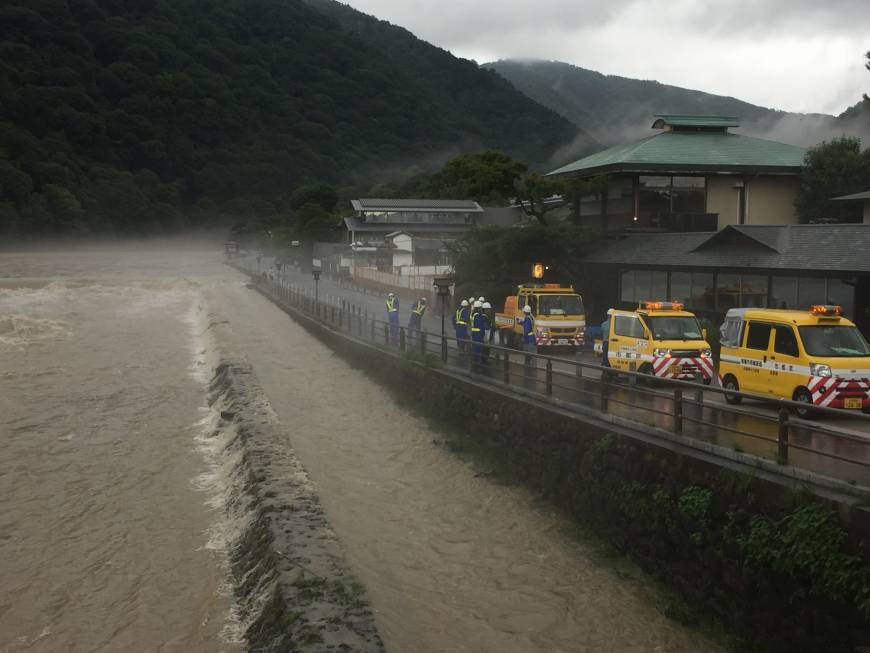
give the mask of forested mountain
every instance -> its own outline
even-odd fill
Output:
[[[577,138],[576,126],[527,98],[500,77],[414,38],[409,33],[343,7],[311,6],[299,0],[5,0],[0,7],[0,232],[146,232],[205,219],[220,213],[241,217],[285,214],[291,193],[299,184],[319,181],[360,187],[410,170],[431,169],[459,151],[486,147],[499,148],[534,165],[549,164],[554,151]]]
[[[664,113],[738,116],[741,120],[741,132],[806,146],[844,134],[870,138],[870,121],[860,103],[838,117],[821,114],[800,114],[768,109],[733,98],[662,84],[656,81],[640,80],[603,74],[561,62],[503,60],[483,66],[499,73],[530,97],[566,117],[605,144],[611,145],[651,135],[652,115]]]

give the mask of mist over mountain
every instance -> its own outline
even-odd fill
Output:
[[[502,60],[482,66],[499,73],[525,94],[569,119],[607,146],[646,137],[656,132],[650,128],[653,115],[665,113],[738,116],[742,123],[739,132],[807,147],[844,134],[861,137],[866,145],[870,145],[870,114],[866,102],[861,101],[839,116],[793,113],[762,107],[734,98],[664,84],[650,80],[642,80],[603,74],[562,62]]]
[[[538,167],[551,166],[554,151],[576,141],[579,152],[596,144],[565,118],[531,100],[498,75],[413,37],[410,33],[336,3],[289,0],[6,0],[0,7],[0,232],[151,232],[212,219],[216,215],[246,218],[287,214],[291,194],[298,185],[317,181],[360,190],[375,182],[433,169],[458,152],[495,147]]]

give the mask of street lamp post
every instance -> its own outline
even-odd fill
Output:
[[[437,294],[441,299],[441,334],[443,340],[445,333],[445,324],[446,300],[450,293],[450,288],[453,284],[453,278],[449,275],[439,275],[434,277],[434,284]]]

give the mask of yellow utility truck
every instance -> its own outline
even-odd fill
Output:
[[[783,398],[805,403],[809,407],[796,410],[801,417],[813,416],[810,405],[855,410],[870,409],[870,346],[856,326],[842,315],[841,306],[815,305],[808,310],[762,309],[737,308],[729,310],[720,331],[721,350],[719,371],[724,389],[756,394],[769,398]],[[726,400],[734,404],[741,401],[740,395],[725,393]]]
[[[603,334],[608,340],[608,364],[616,371],[632,370],[658,377],[692,381],[700,374],[702,382],[709,384],[716,374],[710,346],[694,314],[684,310],[683,304],[676,302],[642,301],[635,311],[611,310],[609,334]]]
[[[585,339],[586,320],[584,305],[581,297],[572,286],[563,286],[557,283],[520,284],[516,293],[508,296],[505,301],[504,311],[495,314],[495,325],[498,330],[500,344],[520,348],[523,338],[524,305],[530,306],[533,319],[536,345],[539,352],[546,348],[563,347],[578,349],[584,345]]]

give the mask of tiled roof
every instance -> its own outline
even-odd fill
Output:
[[[401,223],[394,222],[390,223],[379,222],[373,223],[368,223],[358,217],[347,217],[343,219],[347,231],[366,232],[380,232],[385,235],[397,231],[403,231],[411,235],[418,233],[464,233],[474,228],[474,224],[409,223],[405,222]]]
[[[711,116],[689,115],[661,114],[656,114],[656,120],[653,124],[653,128],[661,128],[664,126],[714,128],[718,128],[739,127],[739,121],[736,117],[730,116]]]
[[[836,271],[870,273],[870,224],[846,224],[845,225],[729,226],[717,233],[668,233],[633,235],[587,257],[585,263],[632,266],[687,267],[738,270],[743,268],[798,271]]]
[[[387,212],[392,211],[417,212],[451,212],[482,213],[483,209],[477,202],[469,200],[439,200],[417,199],[381,199],[363,198],[363,199],[350,200],[354,210],[361,211]]]
[[[617,146],[586,157],[548,173],[553,176],[579,172],[583,176],[618,171],[650,172],[667,170],[700,172],[739,171],[797,173],[802,165],[806,150],[797,146],[726,132],[683,132],[677,131],[660,133],[633,143]]]
[[[832,198],[835,200],[870,200],[870,191],[863,192]]]

